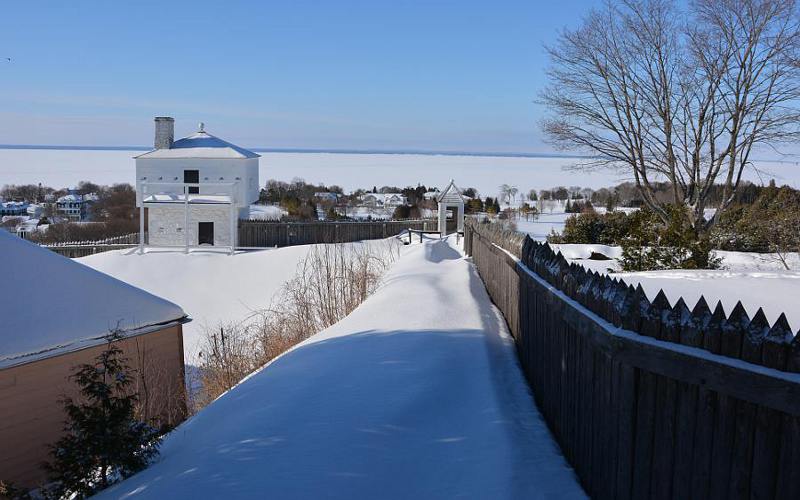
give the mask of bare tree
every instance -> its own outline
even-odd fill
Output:
[[[499,202],[506,203],[509,201],[511,185],[507,184],[503,184],[498,187],[498,197]]]
[[[507,204],[511,204],[515,200],[516,196],[519,191],[517,187],[512,185],[506,184],[502,184],[498,189],[499,193],[498,198],[499,201]]]
[[[615,167],[631,174],[645,204],[667,222],[669,215],[668,205],[686,205],[686,216],[699,237],[707,232],[731,203],[746,168],[753,168],[751,153],[759,149],[774,148],[798,138],[798,99],[800,95],[800,28],[795,0],[694,0],[687,8],[679,8],[669,0],[611,0],[603,9],[591,12],[579,29],[564,31],[555,45],[548,48],[552,63],[549,72],[550,85],[541,93],[541,100],[553,114],[542,123],[547,137],[558,147],[587,151],[593,156],[578,167]],[[706,220],[703,215],[714,183],[722,184],[723,194],[721,205],[712,219]],[[672,192],[668,200],[656,199],[654,182],[668,181]]]

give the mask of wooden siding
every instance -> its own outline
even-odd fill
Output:
[[[76,386],[69,378],[75,366],[93,361],[105,348],[105,344],[0,370],[0,471],[0,479],[12,482],[23,487],[34,487],[42,483],[46,477],[40,465],[49,459],[48,445],[54,443],[61,436],[65,416],[60,399],[66,395],[73,397],[78,395]],[[181,325],[174,325],[160,330],[121,340],[118,344],[131,367],[139,373],[135,386],[140,395],[143,415],[161,424],[174,425],[185,418],[184,367]]]

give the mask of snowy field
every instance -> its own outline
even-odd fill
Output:
[[[188,364],[198,364],[198,355],[205,331],[224,325],[247,322],[254,312],[266,308],[273,299],[280,300],[277,294],[283,284],[294,276],[298,265],[306,256],[311,246],[306,245],[241,252],[232,255],[220,250],[195,250],[185,255],[181,250],[150,248],[141,256],[136,249],[105,252],[74,260],[181,306],[193,321],[183,326],[185,359]],[[348,245],[386,245],[385,240],[372,240]],[[406,248],[400,245],[401,251]]]
[[[751,318],[759,307],[763,308],[768,320],[772,323],[784,312],[790,324],[796,331],[800,326],[800,311],[797,307],[797,299],[800,295],[800,271],[786,271],[773,255],[739,252],[716,252],[723,260],[721,270],[678,270],[635,272],[619,272],[619,266],[615,261],[587,260],[592,251],[614,258],[621,256],[621,248],[602,245],[570,245],[553,245],[554,249],[562,252],[567,259],[581,264],[598,272],[605,272],[610,269],[615,272],[614,276],[624,279],[626,283],[636,285],[640,283],[651,301],[662,288],[672,304],[681,296],[691,309],[702,294],[712,308],[721,301],[726,312],[730,313],[740,299]],[[791,257],[790,267],[800,270],[800,257],[796,254]]]
[[[279,206],[273,205],[251,205],[249,218],[255,220],[280,220],[282,216],[287,215],[287,211]]]
[[[177,304],[192,318],[192,322],[183,326],[185,359],[188,364],[197,364],[199,347],[205,329],[228,323],[240,323],[256,310],[266,307],[284,282],[293,277],[297,265],[306,255],[310,246],[295,246],[283,248],[239,253],[232,256],[220,251],[194,251],[186,255],[176,250],[149,249],[144,255],[140,255],[134,250],[111,251],[77,259],[81,263]]]
[[[792,271],[787,271],[774,255],[740,252],[716,252],[723,260],[721,270],[675,270],[629,273],[621,272],[616,260],[589,260],[591,253],[596,252],[617,260],[621,255],[621,248],[598,245],[563,244],[553,245],[554,249],[560,250],[567,258],[597,272],[614,272],[616,276],[635,286],[640,283],[651,301],[662,288],[673,305],[681,296],[691,309],[702,294],[712,308],[721,301],[726,312],[730,313],[737,301],[741,301],[751,318],[761,306],[771,324],[784,312],[794,330],[800,329],[800,311],[795,304],[800,294],[800,254],[791,255],[788,262]],[[529,234],[534,240],[545,241],[551,232],[562,233],[566,219],[572,215],[557,209],[550,213],[546,211],[536,220],[516,219],[517,231]],[[713,216],[713,209],[706,215]],[[598,211],[605,211],[601,206]]]
[[[461,188],[476,187],[483,196],[496,196],[499,185],[505,183],[515,185],[524,193],[531,189],[547,189],[558,185],[597,188],[611,186],[628,179],[610,171],[589,173],[562,170],[564,166],[572,165],[576,160],[564,158],[487,157],[471,156],[404,154],[268,153],[261,153],[260,172],[261,184],[271,178],[287,181],[299,177],[313,183],[337,184],[346,190],[386,185],[408,186],[420,183],[430,186],[444,187],[452,177]],[[142,151],[32,150],[0,149],[0,185],[9,184],[41,183],[55,187],[72,186],[84,179],[101,184],[122,182],[133,183],[135,174],[133,157]],[[764,173],[749,172],[745,177],[755,182],[767,182],[772,176],[781,184],[785,183],[800,189],[800,169],[793,163],[757,162],[757,166]]]
[[[504,320],[493,306],[473,267],[450,240],[411,245],[394,265],[382,287],[345,319],[289,351],[224,395],[167,436],[156,464],[101,494],[98,498],[379,498],[388,499],[493,498],[584,498],[583,492],[536,409],[517,361]]]
[[[538,218],[531,217],[529,221],[522,218],[515,220],[517,230],[523,233],[527,233],[533,239],[537,241],[546,241],[548,236],[553,232],[559,234],[563,231],[566,219],[573,214],[561,212],[557,212],[540,214]]]

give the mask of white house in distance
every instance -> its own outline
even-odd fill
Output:
[[[361,198],[362,204],[370,208],[395,208],[399,206],[404,205],[407,201],[406,197],[401,193],[366,193]]]
[[[97,201],[97,195],[93,193],[82,195],[78,193],[76,188],[72,188],[68,190],[68,194],[57,199],[56,202],[56,210],[58,214],[71,221],[76,222],[82,221],[87,218],[89,205]]]
[[[237,245],[238,218],[249,218],[249,205],[259,199],[259,155],[206,133],[201,122],[198,132],[188,137],[174,141],[174,119],[170,117],[155,117],[154,150],[135,157],[136,171],[137,206],[140,210],[140,241],[143,249],[145,230],[148,237],[147,245],[191,248],[203,245],[212,245],[233,248]]]

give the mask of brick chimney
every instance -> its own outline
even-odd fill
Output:
[[[170,149],[174,141],[174,119],[171,117],[155,117],[155,128],[154,149]]]

